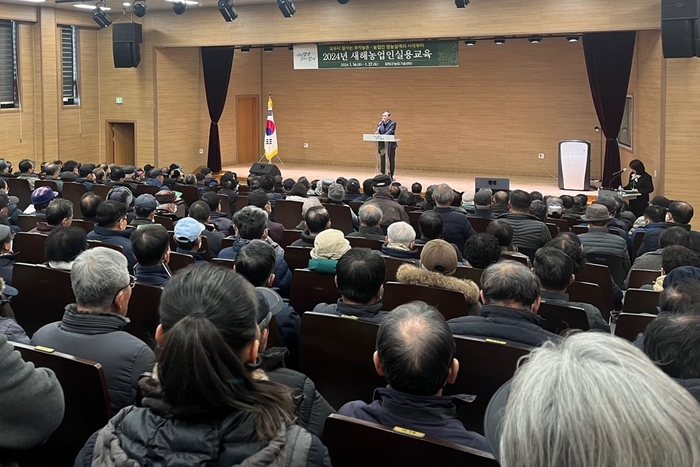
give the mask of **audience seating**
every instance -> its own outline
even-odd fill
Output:
[[[479,217],[468,217],[469,222],[477,233],[485,233],[488,226],[491,223],[492,219],[483,218]]]
[[[288,230],[284,229],[282,236],[282,240],[279,244],[284,250],[295,241],[301,239],[302,230]]]
[[[198,187],[194,185],[175,184],[175,191],[178,191],[182,193],[182,199],[184,200],[188,207],[192,204],[200,199]]]
[[[17,226],[24,232],[28,232],[36,227],[37,222],[46,220],[45,217],[39,217],[31,215],[26,215],[20,214],[17,219]]]
[[[588,303],[594,306],[600,310],[603,317],[608,322],[610,315],[612,308],[608,309],[601,290],[601,287],[597,284],[589,282],[582,282],[576,281],[570,285],[566,292],[569,296],[569,300],[572,302]]]
[[[41,264],[46,262],[44,247],[47,235],[32,233],[20,232],[16,234],[13,244],[14,251],[17,252],[16,260],[20,262],[32,264]]]
[[[619,314],[614,332],[615,335],[634,343],[639,333],[644,333],[648,325],[657,317],[656,314],[640,313],[628,313],[624,312]]]
[[[235,240],[233,237],[227,237],[223,239],[222,240],[221,247],[222,249],[230,247],[234,244]]]
[[[19,295],[13,297],[11,303],[18,322],[30,336],[41,327],[49,323],[61,321],[66,305],[76,302],[71,285],[70,272],[52,269],[42,265],[36,265],[21,263],[15,263],[13,270],[13,278],[12,285],[19,291]]]
[[[485,412],[491,398],[499,388],[513,376],[518,366],[519,359],[530,352],[531,347],[500,340],[465,336],[455,336],[456,348],[456,357],[460,364],[460,369],[455,383],[446,385],[443,391],[444,395],[467,394],[477,396],[473,402],[458,407],[458,416],[468,430],[484,434],[483,421]]]
[[[570,224],[568,220],[564,218],[552,218],[548,217],[546,222],[554,225],[558,228],[559,232],[569,232],[570,228],[569,226]],[[550,228],[550,232],[551,234],[551,230]],[[554,234],[552,237],[554,238]]]
[[[347,206],[335,204],[324,204],[323,206],[326,208],[330,216],[332,224],[332,228],[342,231],[346,236],[354,231],[354,227],[352,219],[351,209]]]
[[[25,344],[13,343],[15,350],[19,351],[25,361],[31,362],[37,367],[50,368],[55,374],[63,389],[65,404],[65,415],[60,425],[45,443],[19,455],[19,465],[36,466],[69,466],[73,464],[78,453],[86,441],[93,433],[106,425],[112,415],[108,391],[102,366],[98,363],[57,352],[47,351]]]
[[[530,267],[530,263],[528,258],[518,255],[514,255],[508,252],[501,252],[501,260],[507,260],[519,262],[529,267]]]
[[[331,461],[335,467],[384,467],[388,465],[415,466],[423,466],[434,465],[458,467],[492,467],[499,466],[491,454],[455,444],[428,437],[423,438],[396,431],[392,428],[340,415],[333,414],[326,420],[323,435],[323,443],[328,449]]]
[[[368,248],[374,250],[381,251],[384,243],[383,241],[370,239],[359,237],[346,237],[350,244],[352,248]]]
[[[353,201],[349,201],[351,202],[347,203],[355,214],[359,216],[359,210],[362,205],[362,203],[357,202]]]
[[[416,233],[416,238],[421,238],[421,234],[419,225],[419,221],[420,217],[424,211],[410,211],[412,212],[408,212],[409,222],[409,223],[413,228]]]
[[[194,264],[194,258],[190,255],[174,252],[176,251],[171,251],[168,265],[172,272],[174,273],[191,265]]]
[[[419,300],[435,307],[444,316],[446,320],[469,315],[471,311],[467,303],[466,298],[463,293],[456,291],[434,287],[420,285],[404,284],[396,282],[386,282],[384,286],[383,304],[386,311],[392,310],[398,306],[414,301]]]
[[[634,235],[634,238],[632,250],[633,256],[636,257],[639,249],[643,243],[645,233],[643,232],[639,232]]]
[[[299,370],[313,380],[319,393],[337,410],[345,403],[355,400],[363,400],[369,404],[372,400],[375,388],[386,386],[386,381],[376,373],[373,361],[378,324],[347,317],[343,317],[311,312],[306,312],[302,317],[299,346]]]
[[[174,224],[173,220],[169,217],[165,216],[155,215],[154,218],[154,222],[163,226],[169,231],[174,231]]]
[[[596,264],[588,263],[576,274],[576,280],[582,282],[588,282],[597,284],[600,288],[606,310],[611,311],[615,309],[613,290],[613,283],[608,266]]]
[[[382,256],[386,265],[385,281],[396,281],[396,277],[399,267],[405,264],[415,264],[413,262],[383,255]]]
[[[549,231],[552,238],[556,237],[559,233],[559,229],[556,224],[549,222],[553,219],[548,218],[546,223],[545,224],[547,227]]]
[[[137,197],[143,194],[150,194],[154,196],[159,191],[159,187],[152,185],[148,185],[140,183],[136,187],[136,191],[135,196]]]
[[[208,243],[208,239],[204,236],[202,236],[201,239],[201,245],[199,250],[197,251],[205,253],[204,258],[204,259],[208,261],[212,261],[212,255],[210,251]]]
[[[40,187],[43,186],[47,186],[49,187],[54,191],[58,192],[58,186],[56,182],[57,181],[47,180],[37,180],[35,183],[35,189]]]
[[[240,193],[238,197],[236,200],[236,211],[240,211],[241,210],[246,206],[248,205],[247,196],[241,196]]]
[[[652,290],[638,289],[630,289],[626,290],[622,312],[635,313],[644,313],[657,314],[658,310],[657,309],[659,298],[661,292]]]
[[[97,240],[89,240],[87,241],[88,245],[88,248],[92,248],[101,247],[112,249],[124,255],[124,251],[122,246],[109,243]]]
[[[87,233],[85,234],[92,232],[94,229],[95,223],[90,221],[87,221],[79,219],[73,219],[71,226],[76,227],[78,227],[82,229]]]
[[[525,255],[529,258],[531,262],[534,261],[534,257],[536,253],[537,249],[533,248],[519,247],[519,251],[520,253]]]
[[[249,186],[247,185],[239,185],[238,188],[239,194],[246,194],[250,192],[251,191]]]
[[[123,330],[140,339],[150,346],[155,348],[155,330],[159,323],[159,304],[162,292],[161,287],[146,284],[136,283],[131,293],[127,315],[130,321]]]
[[[304,269],[292,269],[292,283],[290,293],[290,304],[300,316],[303,312],[312,311],[317,304],[324,302],[327,303],[335,303],[341,296],[337,289],[335,282],[335,275],[331,274],[324,274]]]
[[[571,232],[575,233],[577,235],[584,234],[588,232],[588,226],[585,224],[581,225],[575,225],[571,227]]]
[[[228,219],[232,219],[232,215],[229,201],[227,196],[225,195],[218,195],[220,206],[221,211],[225,214]]]
[[[84,184],[75,182],[63,182],[63,190],[62,194],[63,198],[67,199],[73,203],[74,211],[74,217],[81,217],[82,215],[80,211],[80,200],[83,195],[87,192],[87,190]]]
[[[586,260],[590,263],[605,265],[609,268],[612,278],[618,286],[618,287],[623,288],[626,277],[626,272],[623,266],[623,258],[619,256],[599,253],[586,253]]]
[[[295,229],[302,219],[301,216],[302,207],[303,203],[298,201],[276,200],[274,212],[275,214],[275,222],[281,223],[285,229]]]
[[[483,269],[466,267],[458,267],[454,274],[455,277],[462,279],[467,279],[471,280],[476,283],[479,288],[481,288],[481,277],[483,273]]]
[[[113,187],[106,185],[94,183],[92,187],[92,191],[98,195],[103,201],[107,200],[107,196],[109,192]]]
[[[8,187],[9,193],[14,196],[18,196],[19,200],[17,205],[20,210],[24,211],[31,203],[31,191],[28,181],[24,179],[14,178],[9,178],[6,180]]]
[[[630,275],[630,280],[629,278],[628,288],[640,288],[644,285],[650,285],[654,283],[657,278],[661,275],[661,270],[632,269]]]
[[[235,260],[230,259],[218,258],[213,258],[211,261],[212,264],[232,269],[233,268],[235,264]]]
[[[308,247],[295,247],[289,246],[285,248],[284,258],[287,263],[290,270],[300,269],[304,269],[308,267],[309,261],[311,259],[310,254],[312,248]]]
[[[545,329],[556,334],[561,334],[569,329],[587,331],[590,329],[589,324],[585,310],[579,307],[555,304],[542,301],[538,310],[537,314],[546,320]]]

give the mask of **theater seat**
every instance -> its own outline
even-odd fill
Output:
[[[15,263],[13,270],[13,286],[18,289],[19,295],[12,298],[11,304],[18,322],[30,336],[41,327],[47,324],[62,320],[65,306],[76,301],[72,290],[69,272],[49,268],[45,266],[20,263]]]
[[[390,311],[398,306],[419,300],[435,307],[444,316],[446,320],[469,315],[471,310],[472,314],[476,313],[468,306],[466,298],[463,293],[457,291],[419,285],[408,284],[404,284],[396,282],[386,282],[384,288],[384,294],[383,298],[384,310]]]
[[[331,274],[324,274],[304,269],[294,269],[292,272],[292,280],[290,294],[290,304],[300,315],[307,311],[312,311],[316,305],[323,302],[328,303],[335,303],[341,296],[335,284],[335,275]]]
[[[33,264],[41,264],[46,262],[44,248],[47,236],[43,234],[20,232],[16,234],[13,244],[13,249],[18,253],[16,258],[18,262]]]
[[[644,313],[626,313],[624,312],[619,314],[615,328],[614,334],[617,336],[634,343],[639,333],[644,333],[648,325],[657,318],[657,315]]]
[[[124,331],[140,339],[153,348],[155,347],[155,330],[159,323],[159,314],[158,310],[162,291],[161,287],[146,284],[136,283],[132,291],[126,316],[130,321],[124,329]]]
[[[561,334],[565,331],[570,330],[577,330],[588,331],[590,328],[587,316],[585,310],[579,307],[555,304],[542,301],[538,310],[537,314],[546,320],[545,329],[556,334]]]
[[[652,290],[638,289],[628,289],[625,294],[623,312],[632,313],[644,313],[657,314],[657,307],[659,300],[660,292]]]

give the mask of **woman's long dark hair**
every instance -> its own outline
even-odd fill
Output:
[[[294,410],[289,390],[280,384],[252,379],[240,356],[246,346],[256,339],[258,332],[256,320],[258,302],[254,287],[241,276],[228,269],[208,265],[188,268],[170,279],[163,292],[160,304],[161,322],[165,332],[163,345],[158,357],[158,371],[165,401],[172,407],[174,413],[186,413],[189,407],[213,413],[226,413],[236,409],[252,412],[255,418],[256,434],[262,442],[267,442],[277,434],[281,424],[292,420]]]
[[[638,174],[640,175],[645,173],[645,167],[643,163],[638,159],[633,159],[635,160],[630,161],[629,166],[631,168]]]

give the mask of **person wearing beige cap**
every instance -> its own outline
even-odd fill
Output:
[[[314,242],[314,246],[310,253],[311,258],[309,262],[308,269],[314,271],[327,274],[335,274],[338,261],[351,247],[347,239],[345,239],[343,232],[336,229],[327,229],[316,235]]]
[[[479,307],[478,303],[479,295],[479,288],[473,281],[452,277],[458,266],[457,254],[452,244],[440,239],[435,239],[425,244],[420,255],[419,267],[409,264],[401,265],[397,272],[397,281],[406,284],[420,285],[458,291],[463,293],[467,300],[469,308],[469,314],[478,314]]]
[[[612,218],[607,207],[605,205],[595,202],[586,207],[586,214],[580,218],[588,223],[589,229],[588,233],[578,235],[586,255],[593,254],[603,254],[620,258],[622,268],[624,273],[621,272],[617,277],[613,274],[618,286],[622,286],[627,273],[631,269],[631,264],[626,241],[620,236],[608,232],[608,225]]]

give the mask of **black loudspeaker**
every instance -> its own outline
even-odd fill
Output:
[[[700,34],[698,17],[700,17],[700,0],[662,0],[662,45],[664,58],[684,58],[697,56],[700,51]]]
[[[253,163],[250,169],[250,175],[254,175],[258,176],[265,175],[270,175],[274,177],[278,175],[281,177],[281,172],[277,166],[273,164],[259,163]]]
[[[142,42],[142,28],[141,24],[135,23],[115,23],[112,25],[113,39],[113,56],[115,68],[126,68],[137,67],[140,62],[140,45]]]
[[[480,190],[482,188],[490,188],[493,192],[500,191],[510,191],[510,186],[508,178],[475,178],[475,192]]]

